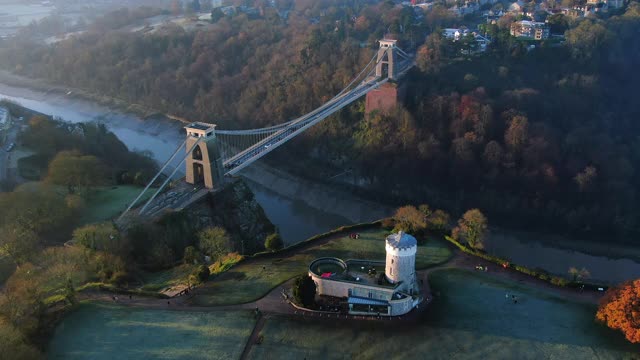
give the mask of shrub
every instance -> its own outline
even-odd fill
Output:
[[[129,282],[130,278],[129,274],[127,272],[123,271],[115,271],[117,272],[113,273],[110,279],[110,283],[114,284],[118,286],[121,286]]]
[[[564,287],[568,285],[569,283],[570,282],[566,279],[561,277],[553,276],[552,275],[550,282],[554,285]]]
[[[311,306],[315,303],[316,285],[309,275],[304,274],[297,278],[294,285],[293,289],[293,293],[295,301],[303,306],[307,308]]]
[[[199,265],[189,277],[190,282],[195,284],[199,284],[205,281],[209,278],[210,274],[210,271],[208,267],[203,265]]]
[[[274,233],[266,237],[265,244],[265,248],[271,251],[276,251],[282,249],[284,245],[280,235],[278,233]]]

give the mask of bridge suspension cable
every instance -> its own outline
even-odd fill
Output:
[[[148,183],[145,187],[126,209],[116,220],[119,221],[133,208],[138,201],[143,195],[152,185],[163,172],[166,168],[174,159],[179,152],[185,145],[187,140],[186,140],[180,145],[179,145],[169,158],[163,165],[152,179]]]

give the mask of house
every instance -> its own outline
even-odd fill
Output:
[[[512,36],[520,38],[536,40],[540,40],[547,39],[550,33],[548,25],[546,23],[523,20],[522,21],[518,21],[511,24],[510,33]]]
[[[470,32],[468,29],[464,28],[457,29],[453,28],[448,28],[443,30],[442,35],[446,38],[455,42],[470,34],[473,36],[478,46],[474,53],[487,51],[486,50],[491,41],[486,37],[479,34],[475,32]]]
[[[446,38],[455,41],[457,41],[461,38],[467,35],[470,32],[466,29],[462,28],[458,29],[454,28],[446,28],[445,30],[444,28],[442,35]]]

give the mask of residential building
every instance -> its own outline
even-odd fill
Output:
[[[549,28],[546,23],[523,20],[522,21],[518,21],[511,24],[510,35],[520,38],[536,40],[541,40],[549,38]]]

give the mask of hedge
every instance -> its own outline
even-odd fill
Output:
[[[461,243],[450,236],[444,235],[445,239],[456,246],[457,248],[466,253],[486,260],[502,266],[507,263],[509,268],[536,278],[556,286],[564,287],[567,286],[576,287],[584,285],[586,287],[584,288],[595,289],[601,288],[605,289],[608,287],[600,284],[584,283],[574,283],[562,277],[552,275],[541,269],[531,269],[524,266],[511,263],[509,260],[487,254],[487,253],[473,249]]]

